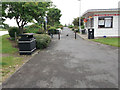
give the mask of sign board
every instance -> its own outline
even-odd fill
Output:
[[[105,27],[111,27],[111,18],[105,18]]]
[[[99,25],[104,25],[104,20],[99,20],[98,26]]]

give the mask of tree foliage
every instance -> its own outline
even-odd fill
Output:
[[[62,11],[57,8],[53,7],[54,8],[51,8],[48,10],[47,17],[48,24],[52,26],[58,24],[60,24],[60,17],[62,16],[61,12]]]
[[[73,24],[75,26],[79,26],[79,17],[75,18],[74,17]],[[83,16],[81,19],[81,26],[83,26],[84,25],[83,20]]]
[[[44,18],[46,15],[47,13],[48,23],[50,25],[54,25],[60,23],[59,21],[61,16],[60,12],[61,14],[61,11],[60,10],[54,7],[51,6],[55,6],[50,2],[3,2],[2,5],[2,15],[3,19],[2,17],[3,23],[6,18],[13,19],[13,18],[15,19],[18,26],[21,34],[23,33],[23,30],[24,26],[30,22],[33,22],[33,20],[36,20],[39,25],[45,22]]]
[[[37,22],[39,24],[40,24],[44,23],[44,19],[45,15],[48,10],[49,6],[50,8],[51,2],[37,2],[37,4],[34,10],[33,14],[34,18]]]
[[[2,3],[3,11],[2,13],[5,18],[10,18],[10,19],[14,18],[15,19],[20,31],[20,33],[23,33],[23,28],[27,23],[32,21],[33,19],[33,13],[32,13],[34,10],[33,6],[34,7],[37,5],[35,3],[31,2],[4,2]],[[6,11],[8,12],[5,12]]]

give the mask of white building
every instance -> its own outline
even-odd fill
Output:
[[[86,18],[84,19],[85,23],[85,29],[87,30],[87,34],[88,34],[88,30],[91,28],[92,28],[94,37],[105,37],[103,36],[110,37],[116,37],[120,36],[118,33],[118,32],[120,29],[120,19],[117,18],[120,18],[120,9],[116,8],[118,9],[92,9],[85,12],[82,16]]]

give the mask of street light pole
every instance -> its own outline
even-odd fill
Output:
[[[77,0],[80,1],[80,5],[79,12],[79,32],[81,32],[81,27],[80,29],[81,23],[81,18],[80,20],[81,16],[81,0]]]

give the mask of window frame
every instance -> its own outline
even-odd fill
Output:
[[[98,19],[98,28],[109,28],[113,28],[113,16],[99,16]],[[105,18],[111,18],[111,27],[105,27]],[[104,25],[99,25],[100,17],[102,21],[103,19],[104,21]],[[100,26],[101,26],[102,27],[100,27]]]

